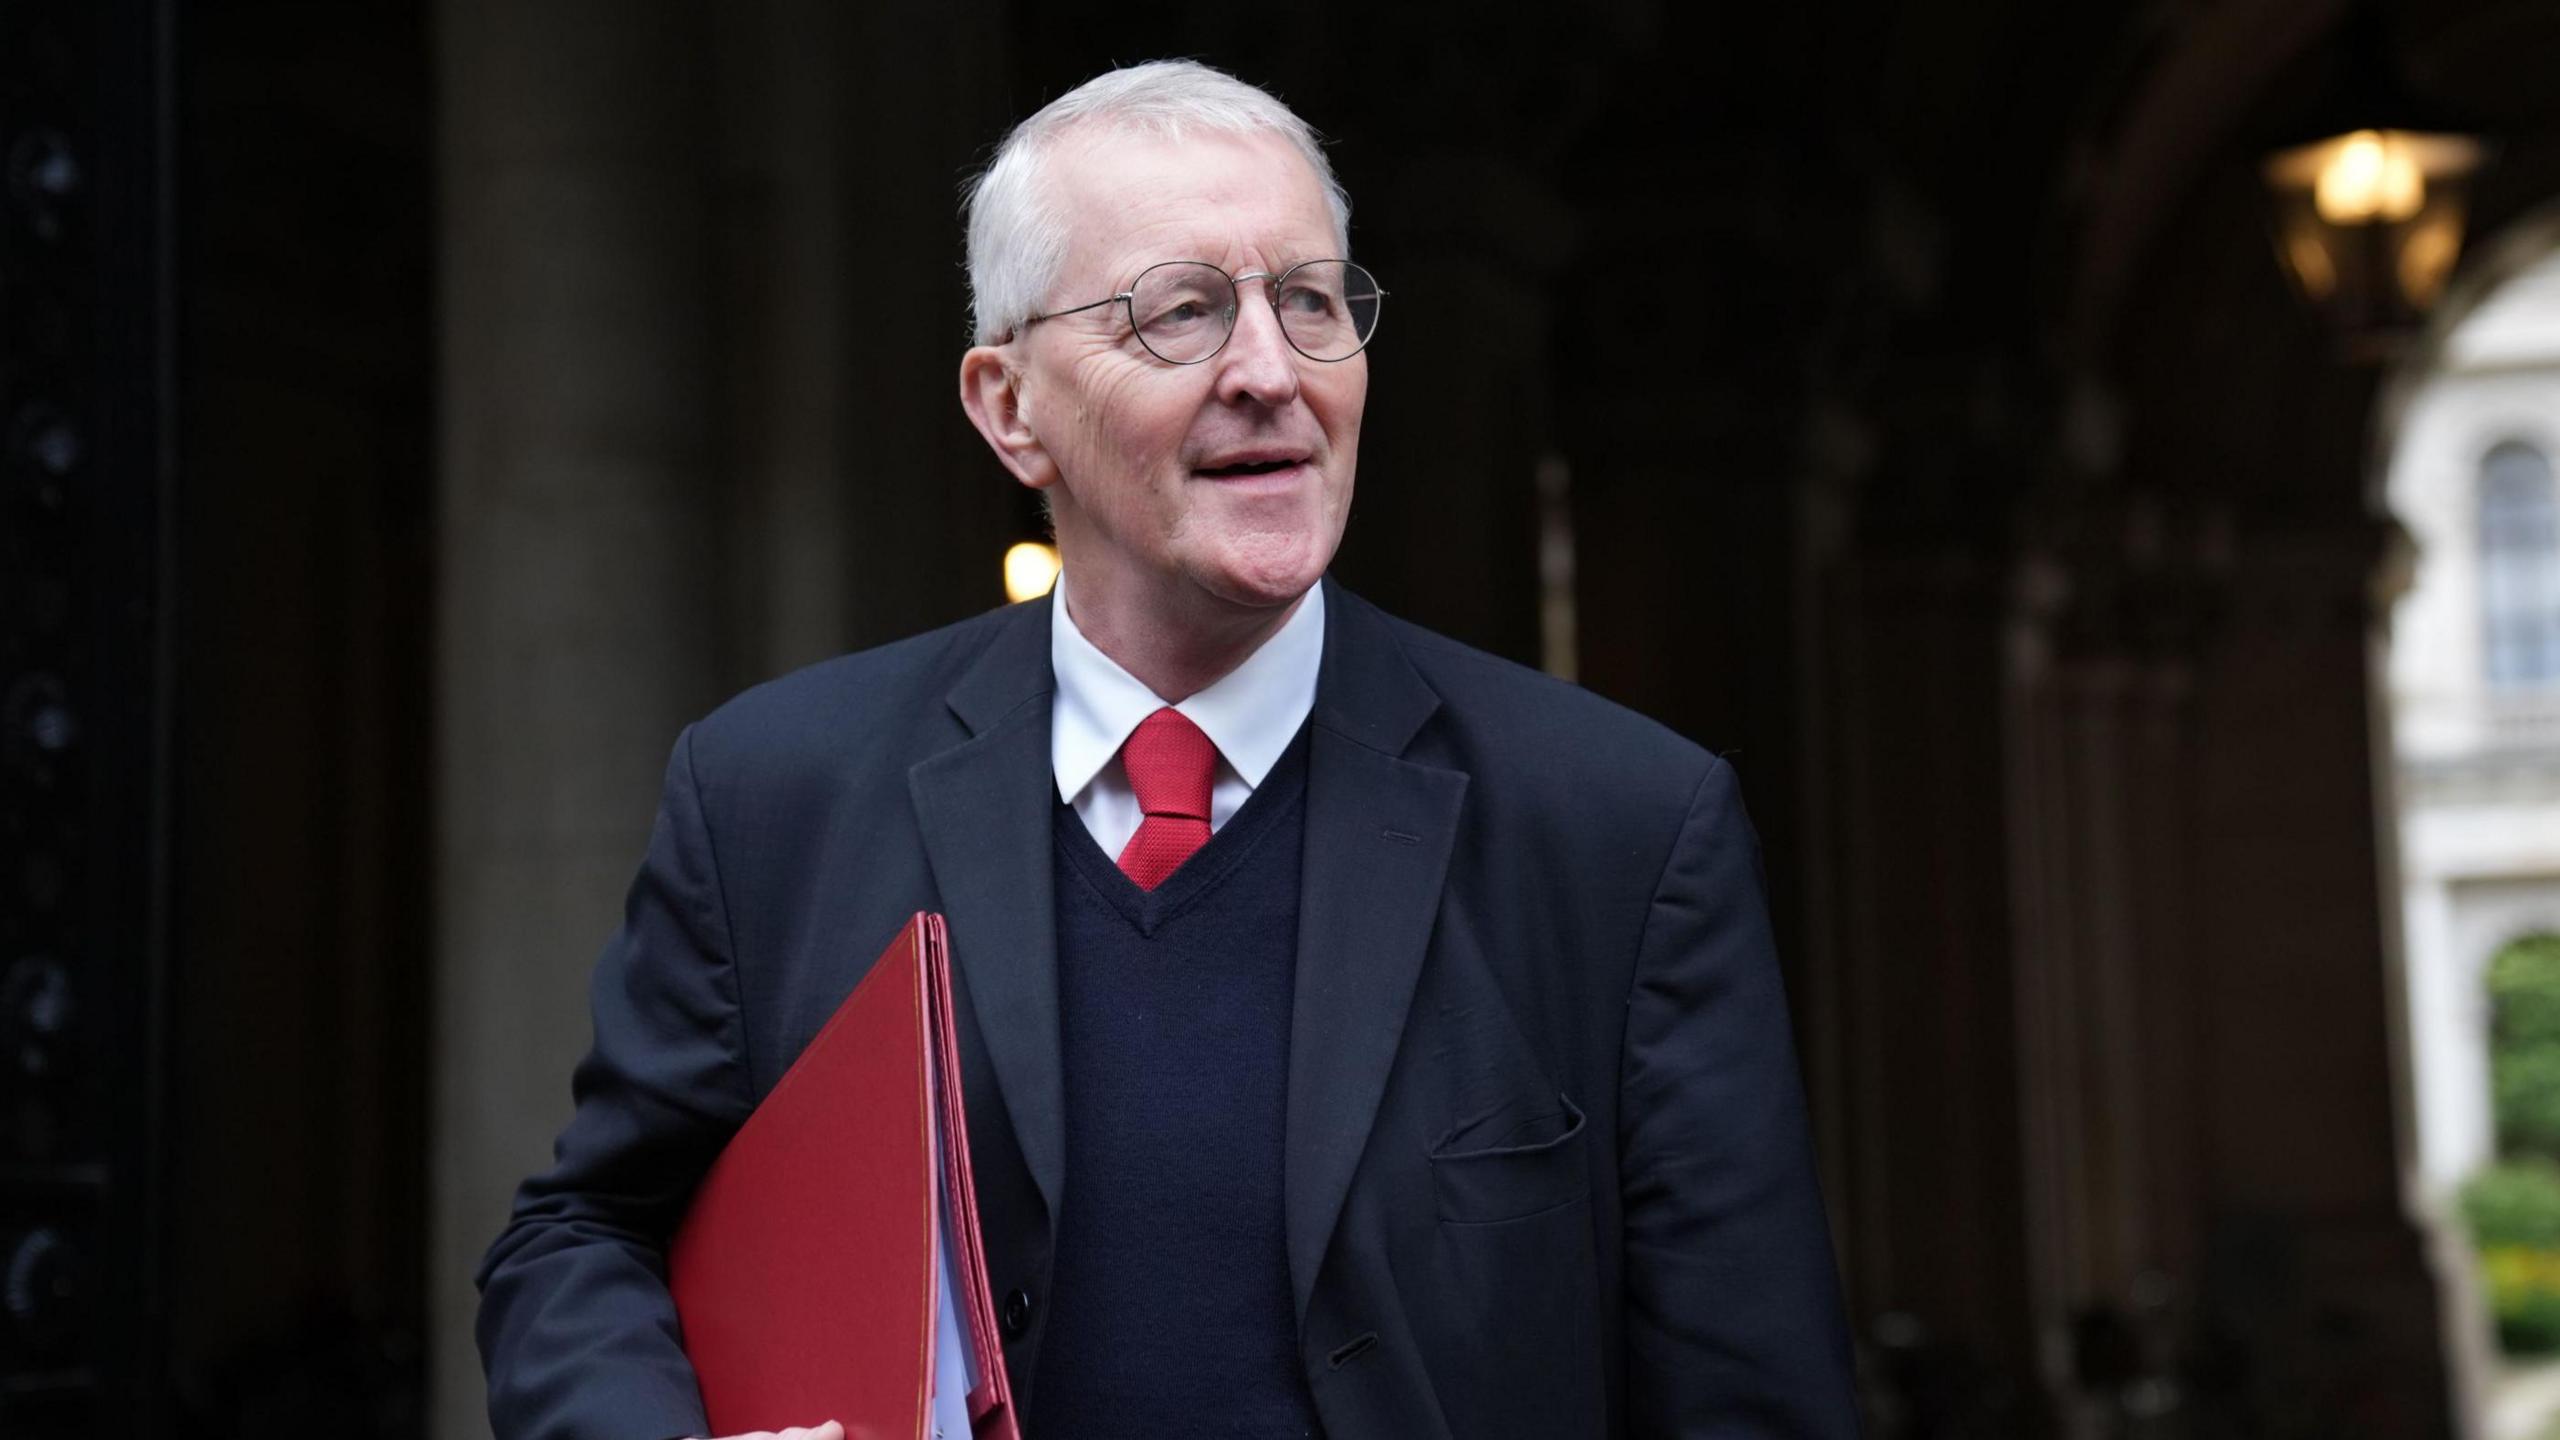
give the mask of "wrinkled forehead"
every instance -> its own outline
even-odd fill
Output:
[[[1311,165],[1284,137],[1266,133],[1186,132],[1177,139],[1088,125],[1058,136],[1047,167],[1049,198],[1066,230],[1064,274],[1081,282],[1124,283],[1142,265],[1168,259],[1203,259],[1232,268],[1249,255],[1264,264],[1334,255],[1339,247],[1324,186]]]

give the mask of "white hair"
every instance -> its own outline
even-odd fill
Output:
[[[1347,259],[1350,203],[1310,126],[1273,95],[1212,67],[1188,59],[1145,63],[1104,73],[1054,100],[1012,129],[987,168],[968,185],[963,205],[975,337],[979,344],[1001,343],[1036,313],[1064,261],[1068,237],[1047,184],[1047,159],[1057,139],[1072,127],[1089,124],[1176,142],[1189,130],[1228,134],[1273,133],[1287,140],[1310,165],[1325,188],[1340,256]]]

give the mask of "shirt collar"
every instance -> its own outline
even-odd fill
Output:
[[[1311,712],[1321,661],[1324,630],[1322,585],[1311,586],[1287,622],[1230,673],[1174,706],[1208,735],[1224,761],[1249,787],[1258,787]],[[1112,760],[1137,724],[1167,703],[1087,640],[1069,616],[1066,579],[1061,573],[1052,598],[1051,655],[1057,686],[1052,723],[1053,769],[1061,798],[1072,802]]]

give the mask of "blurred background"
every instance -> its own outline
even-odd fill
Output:
[[[677,728],[749,682],[1001,603],[1005,557],[1039,522],[959,415],[959,185],[1011,122],[1110,63],[1193,54],[1276,90],[1332,137],[1362,258],[1394,294],[1374,356],[1358,507],[1337,573],[1387,608],[1648,711],[1734,761],[1763,834],[1872,1432],[1879,1437],[2544,1437],[2560,1414],[2560,348],[2560,0],[1800,0],[1792,5],[1120,4],[787,0],[0,0],[0,1436],[476,1437],[482,1421],[468,1272],[566,1114],[589,962],[617,915]]]

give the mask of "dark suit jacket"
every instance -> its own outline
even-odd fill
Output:
[[[1661,727],[1577,689],[1398,622],[1333,586],[1312,728],[1285,1146],[1286,1236],[1304,1368],[1331,1440],[1584,1436],[1851,1436],[1850,1364],[1753,836],[1727,766]],[[957,967],[965,1092],[986,1250],[1017,1398],[1036,1388],[1055,1215],[1075,1194],[1064,1153],[1052,890],[1049,611],[1040,600],[804,671],[748,692],[688,730],[676,746],[648,855],[593,980],[594,1048],[575,1073],[576,1108],[550,1171],[527,1182],[481,1270],[479,1333],[500,1440],[655,1440],[704,1430],[662,1277],[661,1247],[699,1175],[914,910],[946,913]]]

